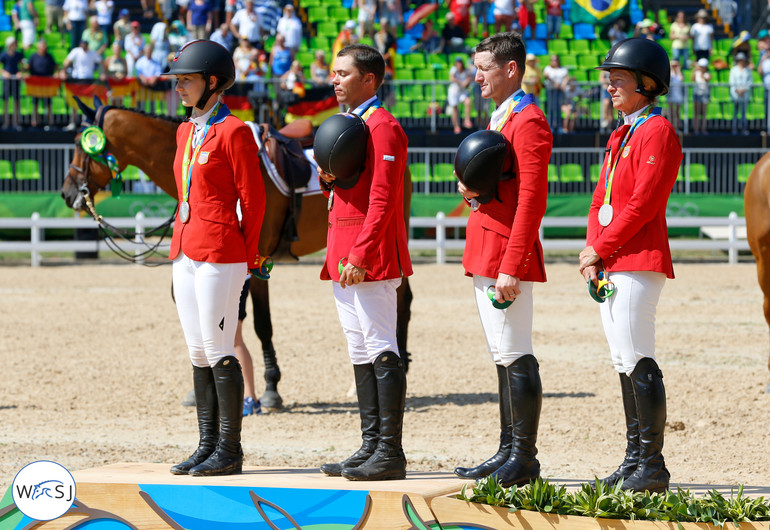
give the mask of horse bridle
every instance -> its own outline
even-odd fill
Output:
[[[85,162],[84,168],[77,166],[71,162],[68,166],[82,177],[82,182],[77,188],[79,193],[85,204],[87,211],[98,224],[100,230],[108,247],[122,258],[134,263],[140,263],[146,266],[156,266],[162,263],[148,264],[144,262],[145,258],[158,252],[158,249],[167,235],[172,225],[176,215],[176,211],[162,224],[143,233],[141,243],[147,248],[138,254],[133,254],[121,248],[115,240],[116,237],[137,244],[137,234],[116,227],[108,222],[97,212],[88,187],[90,165],[92,161],[102,163],[84,150],[80,143],[76,143],[76,149],[82,150]],[[103,130],[104,115],[112,106],[107,105],[98,108],[95,117],[96,127]],[[152,245],[144,244],[144,237],[153,235],[160,233],[159,241]],[[113,169],[107,166],[112,175]]]

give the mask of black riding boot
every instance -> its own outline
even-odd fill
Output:
[[[471,468],[457,467],[454,472],[461,478],[474,479],[482,478],[491,474],[498,469],[509,459],[512,445],[512,427],[511,406],[508,377],[506,367],[496,364],[498,380],[498,388],[500,423],[500,443],[497,453],[487,460],[476,467]]]
[[[632,475],[638,466],[640,453],[639,438],[639,426],[636,399],[632,382],[630,377],[625,374],[619,374],[627,429],[626,433],[627,441],[627,446],[624,460],[617,469],[609,476],[600,481],[611,486],[615,484],[621,479],[626,480]]]
[[[226,475],[240,473],[242,469],[243,455],[240,442],[241,438],[242,410],[244,391],[244,384],[240,364],[234,356],[227,356],[220,360],[213,368],[214,381],[216,386],[219,414],[220,430],[218,442],[215,451],[207,460],[191,469],[188,474],[195,476]]]
[[[537,450],[536,445],[538,425],[542,402],[542,388],[539,373],[539,365],[533,355],[525,355],[507,367],[507,373],[509,385],[512,416],[512,445],[510,457],[503,465],[492,474],[505,488],[514,485],[523,485],[540,476],[540,464],[536,458]]]
[[[374,362],[374,371],[377,382],[380,433],[376,449],[370,458],[358,467],[342,469],[342,476],[350,480],[377,480],[404,479],[406,475],[406,459],[402,449],[402,428],[405,403],[406,379],[403,363],[395,353],[387,351],[381,354]]]
[[[363,443],[355,453],[340,463],[331,463],[323,464],[320,468],[323,473],[332,476],[341,476],[342,470],[346,468],[355,468],[366,462],[376,449],[379,436],[379,411],[377,389],[377,382],[373,364],[368,363],[361,365],[353,365],[354,370]]]
[[[195,401],[199,431],[199,445],[195,452],[185,461],[172,467],[169,471],[173,474],[180,475],[188,474],[189,470],[205,461],[214,451],[219,437],[219,422],[217,400],[217,394],[214,382],[213,370],[209,367],[199,367],[193,366],[193,374]]]
[[[664,431],[666,419],[666,395],[661,372],[655,360],[647,357],[638,362],[630,377],[632,383],[636,401],[639,425],[639,436],[640,450],[639,463],[633,474],[623,484],[621,488],[636,491],[662,492],[668,489],[670,474],[666,468],[662,452],[664,441]]]

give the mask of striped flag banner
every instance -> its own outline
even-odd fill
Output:
[[[336,98],[334,94],[333,87],[329,87],[311,88],[306,90],[305,96],[297,102],[288,107],[285,122],[290,123],[298,119],[309,119],[315,127],[319,125],[327,118],[339,112],[339,107]]]
[[[68,79],[65,82],[65,95],[67,103],[70,107],[77,108],[77,105],[73,98],[74,95],[84,101],[93,99],[93,96],[97,96],[103,101],[107,100],[108,87],[103,82],[93,79]]]
[[[57,78],[44,76],[29,76],[24,79],[26,84],[27,94],[32,97],[41,98],[50,98],[55,96],[58,94],[61,84],[61,80]]]
[[[136,90],[137,84],[136,78],[126,78],[120,79],[108,78],[108,83],[111,97],[116,98],[123,98],[133,94]]]

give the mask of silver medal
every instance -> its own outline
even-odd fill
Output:
[[[179,206],[179,218],[182,223],[187,223],[190,217],[190,205],[188,201],[183,201]]]
[[[605,227],[609,225],[613,218],[613,207],[609,204],[603,204],[600,208],[598,214],[598,220],[601,225]]]

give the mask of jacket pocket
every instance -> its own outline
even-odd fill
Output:
[[[484,216],[481,221],[481,225],[484,229],[492,231],[506,238],[510,237],[511,227],[506,224],[499,221],[489,216]]]
[[[341,228],[343,227],[362,226],[365,221],[365,216],[354,216],[352,217],[338,217],[336,221],[336,226]]]

